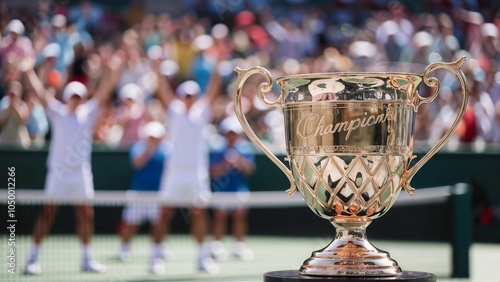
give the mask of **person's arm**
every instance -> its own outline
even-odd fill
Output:
[[[132,165],[135,169],[139,169],[143,168],[153,155],[159,144],[158,142],[150,142],[149,139],[147,143],[146,141],[146,147],[143,152],[137,155],[132,157],[132,162],[131,160]]]
[[[210,107],[213,107],[214,103],[215,103],[216,99],[220,93],[221,83],[222,85],[222,79],[218,69],[220,59],[218,59],[215,67],[213,71],[207,87],[206,97],[207,97]]]
[[[35,57],[33,53],[31,53],[23,56],[20,61],[18,66],[19,70],[25,73],[27,82],[29,86],[33,89],[34,93],[40,101],[41,105],[46,109],[51,101],[55,99],[49,91],[45,88],[34,70],[35,61]]]
[[[168,77],[164,76],[160,71],[159,62],[153,62],[155,63],[154,67],[157,78],[157,89],[158,99],[166,111],[169,107],[170,103],[175,99],[175,95],[168,81]]]
[[[10,114],[10,112],[9,108],[4,108],[6,109],[0,110],[0,127],[3,127],[5,124]]]
[[[113,89],[117,82],[124,64],[124,54],[119,51],[112,56],[110,60],[107,64],[106,69],[103,76],[100,81],[95,93],[93,97],[98,103],[99,107],[103,107],[113,92]]]
[[[10,108],[13,114],[15,114],[23,123],[27,121],[28,120],[30,115],[29,110],[26,105],[23,104],[18,101],[12,101],[11,99],[11,103]]]
[[[225,174],[229,172],[233,167],[242,172],[243,174],[248,175],[253,171],[254,165],[253,161],[240,154],[233,150],[232,153],[226,153],[223,158],[219,162],[215,162],[210,169],[211,174],[215,177],[218,177]]]
[[[130,111],[127,107],[123,106],[120,112],[117,117],[116,122],[116,123],[124,128],[128,125],[131,119],[130,115]]]
[[[223,159],[219,162],[215,163],[210,166],[210,172],[213,177],[217,178],[225,174],[230,170],[231,166],[225,159]]]
[[[236,168],[246,175],[249,175],[253,170],[255,166],[253,162],[245,157],[241,155],[239,155],[236,161],[235,166]]]

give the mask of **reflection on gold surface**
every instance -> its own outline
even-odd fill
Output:
[[[236,69],[239,74],[234,97],[235,111],[247,135],[289,178],[292,187],[287,191],[290,195],[298,190],[311,210],[320,217],[330,220],[336,229],[335,239],[329,246],[313,253],[300,268],[300,273],[304,275],[345,276],[396,276],[401,274],[401,270],[395,261],[390,258],[389,254],[376,248],[367,241],[365,229],[372,220],[385,214],[394,203],[402,188],[412,195],[414,189],[409,185],[413,176],[444,144],[451,136],[463,116],[467,102],[467,87],[465,78],[460,68],[465,58],[453,63],[436,63],[427,67],[423,75],[398,73],[334,73],[297,75],[280,78],[276,81],[282,91],[281,98],[270,103],[263,95],[272,89],[272,78],[267,70],[257,67],[247,70]],[[420,161],[410,168],[410,163],[413,158],[413,138],[415,114],[421,104],[433,102],[439,91],[439,80],[428,76],[430,72],[439,68],[447,69],[457,76],[462,86],[462,105],[454,124],[438,143]],[[267,106],[280,108],[284,115],[289,169],[268,150],[251,130],[241,108],[241,92],[246,79],[253,74],[263,74],[268,80],[259,86],[258,97]],[[421,81],[436,90],[429,98],[423,98],[417,93]]]

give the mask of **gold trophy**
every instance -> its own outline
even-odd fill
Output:
[[[329,276],[399,276],[403,272],[387,252],[377,249],[366,238],[366,228],[372,220],[385,214],[395,202],[402,188],[411,195],[414,190],[409,184],[413,176],[445,143],[456,129],[466,109],[468,94],[466,78],[460,68],[466,59],[464,57],[453,63],[433,63],[426,68],[423,75],[404,73],[331,73],[294,75],[279,78],[275,81],[281,89],[281,95],[276,101],[270,102],[263,95],[272,89],[272,77],[265,68],[257,67],[246,70],[235,68],[238,75],[234,97],[235,112],[247,135],[288,177],[292,187],[286,191],[291,195],[298,189],[310,209],[319,216],[329,220],[336,228],[335,238],[327,247],[312,253],[311,257],[305,260],[299,271],[300,275]],[[409,164],[413,157],[413,141],[415,114],[421,104],[431,102],[439,95],[440,81],[428,75],[434,70],[440,68],[447,69],[458,77],[462,90],[462,103],[454,123],[444,136],[420,161],[410,168]],[[289,168],[264,146],[251,129],[242,111],[241,92],[246,80],[253,74],[262,74],[267,80],[258,87],[258,98],[267,106],[280,108],[283,112]],[[433,94],[427,98],[420,97],[418,90],[422,81],[428,86],[434,88]]]

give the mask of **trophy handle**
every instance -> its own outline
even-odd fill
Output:
[[[244,69],[236,68],[235,70],[238,74],[238,78],[236,82],[236,87],[234,91],[233,100],[235,112],[246,134],[252,142],[258,146],[266,156],[278,166],[288,178],[292,186],[286,191],[290,196],[294,194],[297,188],[290,170],[268,149],[265,146],[255,134],[248,123],[242,109],[241,100],[241,95],[243,86],[248,78],[254,74],[260,74],[266,77],[267,81],[260,84],[258,88],[258,98],[263,104],[269,107],[277,107],[282,109],[281,97],[275,101],[271,102],[265,98],[264,93],[269,92],[272,88],[273,81],[269,71],[261,67],[257,66],[249,69]]]
[[[417,94],[415,96],[413,101],[416,113],[419,106],[424,103],[431,103],[438,95],[440,88],[440,83],[438,79],[434,77],[429,77],[429,73],[436,69],[444,68],[453,73],[459,80],[462,90],[462,104],[455,120],[451,127],[431,150],[418,162],[410,169],[405,172],[403,176],[403,188],[411,195],[415,189],[410,186],[410,183],[413,177],[416,173],[432,156],[436,154],[448,140],[452,135],[458,126],[466,110],[468,99],[468,90],[467,81],[464,74],[460,68],[466,60],[465,56],[460,59],[451,63],[445,63],[439,62],[429,65],[425,70],[423,76],[423,80],[426,85],[435,89],[434,93],[429,98],[424,98]]]

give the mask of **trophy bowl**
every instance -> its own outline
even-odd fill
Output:
[[[404,73],[330,73],[296,75],[277,78],[276,83],[281,89],[281,95],[276,101],[270,102],[263,95],[272,89],[272,78],[268,71],[260,67],[243,70],[237,68],[238,78],[234,92],[234,105],[236,114],[246,134],[289,178],[292,187],[287,191],[291,196],[297,189],[310,209],[319,216],[328,220],[336,227],[335,239],[326,247],[313,253],[300,268],[299,273],[303,275],[332,276],[398,276],[403,272],[387,252],[377,249],[366,238],[366,227],[375,219],[386,213],[395,202],[402,188],[411,195],[414,190],[409,184],[413,176],[445,143],[452,135],[462,118],[467,104],[467,82],[460,68],[465,61],[465,57],[453,63],[435,63],[428,66],[423,75]],[[410,163],[413,158],[413,141],[415,114],[421,104],[433,102],[439,92],[439,81],[428,74],[438,68],[447,69],[457,76],[462,88],[462,103],[454,123],[437,144],[418,162],[410,168]],[[262,74],[268,79],[258,87],[258,98],[267,106],[280,108],[284,114],[288,167],[267,149],[251,129],[241,109],[241,92],[246,80],[253,74]],[[417,91],[422,82],[435,90],[430,97],[422,98]]]

